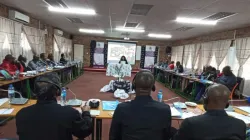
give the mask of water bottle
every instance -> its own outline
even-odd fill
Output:
[[[163,94],[162,95],[162,90],[160,89],[157,96],[159,102],[162,102]]]
[[[64,106],[66,103],[66,97],[67,93],[65,88],[63,86],[61,94],[61,101],[60,101],[62,106]]]
[[[15,98],[15,92],[14,88],[12,84],[10,84],[8,88],[8,94],[9,102],[13,101],[11,100]]]
[[[15,72],[15,78],[19,79],[19,76],[20,72],[21,71],[17,70]]]

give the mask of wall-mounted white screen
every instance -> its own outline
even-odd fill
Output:
[[[136,46],[136,43],[130,42],[118,42],[108,41],[108,63],[118,63],[120,60],[121,56],[125,56],[129,64],[134,65],[135,63]]]

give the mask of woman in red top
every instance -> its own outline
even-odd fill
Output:
[[[170,70],[174,70],[174,61],[171,61],[168,67]]]
[[[9,74],[14,75],[17,70],[20,70],[18,71],[23,72],[24,70],[24,69],[21,64],[16,61],[15,60],[15,56],[14,58],[11,54],[7,54],[9,55],[6,55],[4,61],[3,59],[3,63],[0,65],[0,69],[6,70]],[[18,69],[17,65],[20,65],[20,69]]]

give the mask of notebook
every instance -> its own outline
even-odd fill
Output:
[[[119,103],[118,101],[102,101],[102,106],[104,111],[114,111]]]

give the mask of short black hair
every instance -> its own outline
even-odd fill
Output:
[[[61,57],[64,57],[64,53],[63,54],[62,52]]]

